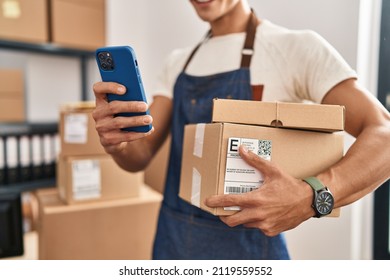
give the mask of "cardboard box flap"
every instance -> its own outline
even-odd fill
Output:
[[[246,100],[218,99],[214,99],[213,104],[212,122],[220,122],[257,125],[278,127],[299,129],[317,131],[332,132],[344,130],[345,110],[344,106],[332,105],[300,103],[273,102],[269,102]]]

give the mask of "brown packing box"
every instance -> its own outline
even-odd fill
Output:
[[[26,120],[25,114],[24,101],[25,100],[13,98],[0,98],[0,122],[22,122]]]
[[[94,50],[97,48],[105,45],[105,0],[51,0],[52,30],[52,40],[53,42],[64,46],[83,49]]]
[[[25,113],[24,82],[23,79],[23,71],[16,69],[0,69],[0,121],[5,122],[18,122],[25,121],[26,118]]]
[[[99,137],[95,127],[95,122],[92,116],[92,112],[95,107],[95,103],[91,101],[84,102],[80,102],[64,104],[61,106],[60,113],[60,148],[62,156],[91,155],[104,155],[106,154],[103,147],[100,143]]]
[[[59,189],[60,196],[63,201],[69,204],[83,203],[88,202],[117,199],[135,197],[139,195],[139,189],[143,182],[144,175],[143,172],[131,173],[120,168],[109,155],[98,155],[94,156],[73,156],[66,157],[60,156],[57,165],[57,185]]]
[[[49,32],[48,33],[49,27],[48,18],[49,14],[48,9],[48,0],[0,0],[0,38],[9,40],[22,41],[37,43],[44,43],[48,42]]]
[[[0,69],[0,98],[5,97],[23,97],[24,88],[23,71],[18,69]]]
[[[39,208],[39,217],[37,225],[39,241],[39,259],[68,260],[138,260],[146,260],[151,258],[152,246],[156,229],[157,218],[162,198],[160,194],[146,186],[142,186],[140,196],[133,198],[73,205],[66,205],[59,199],[57,191],[52,189],[41,189],[37,193]]]
[[[222,123],[209,124],[187,125],[185,129],[183,156],[179,196],[185,200],[215,215],[229,215],[234,213],[235,211],[207,207],[204,203],[204,199],[212,195],[224,193],[224,181],[226,168],[228,141],[229,137],[236,137],[265,140],[271,141],[271,161],[275,163],[286,172],[297,178],[302,178],[314,175],[340,160],[343,155],[343,135],[339,133],[333,133],[313,132],[300,130],[272,128],[268,127]],[[331,215],[338,216],[338,211],[333,211]]]
[[[299,103],[270,102],[226,99],[214,99],[213,108],[212,122],[217,122],[272,126],[278,126],[286,128],[297,128],[307,130],[332,132],[344,130],[345,110],[344,106],[334,105]]]

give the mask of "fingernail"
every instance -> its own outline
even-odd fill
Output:
[[[126,91],[125,87],[121,86],[119,86],[117,90],[118,93],[121,94],[125,93]]]
[[[147,109],[147,104],[146,103],[142,103],[142,102],[137,105],[139,106],[137,106],[140,111],[146,111]]]
[[[152,119],[151,116],[145,116],[143,119],[144,123],[147,124],[151,123]]]

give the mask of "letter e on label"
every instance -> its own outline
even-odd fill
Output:
[[[229,140],[228,149],[229,153],[238,153],[238,149],[240,144],[240,139],[238,138],[230,138]]]

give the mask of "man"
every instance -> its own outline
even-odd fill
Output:
[[[127,90],[122,86],[114,83],[95,83],[94,88],[97,107],[93,114],[102,144],[106,150],[122,168],[131,171],[141,170],[147,165],[170,132],[172,136],[172,144],[164,198],[161,209],[154,250],[155,259],[289,259],[282,232],[295,227],[311,217],[323,215],[311,206],[318,186],[327,186],[334,200],[334,207],[340,207],[351,203],[371,192],[390,177],[390,144],[390,115],[377,100],[358,84],[355,73],[329,44],[313,32],[288,30],[256,17],[245,0],[190,0],[200,18],[210,24],[210,34],[195,49],[175,50],[168,59],[150,108],[151,116],[114,118],[114,114],[121,112],[143,112],[147,110],[147,104],[136,102],[107,102],[106,92],[122,94]],[[272,163],[262,159],[240,147],[240,156],[262,173],[265,180],[261,188],[246,194],[217,196],[207,199],[206,204],[211,207],[239,205],[242,210],[234,215],[218,218],[184,202],[178,196],[184,126],[189,123],[210,122],[212,98],[252,99],[252,88],[260,85],[263,89],[261,100],[299,102],[306,99],[317,103],[342,105],[346,107],[346,131],[356,137],[356,141],[342,160],[320,174],[315,174],[306,182],[288,175]],[[153,123],[154,129],[147,133],[124,133],[119,128],[149,124]]]

